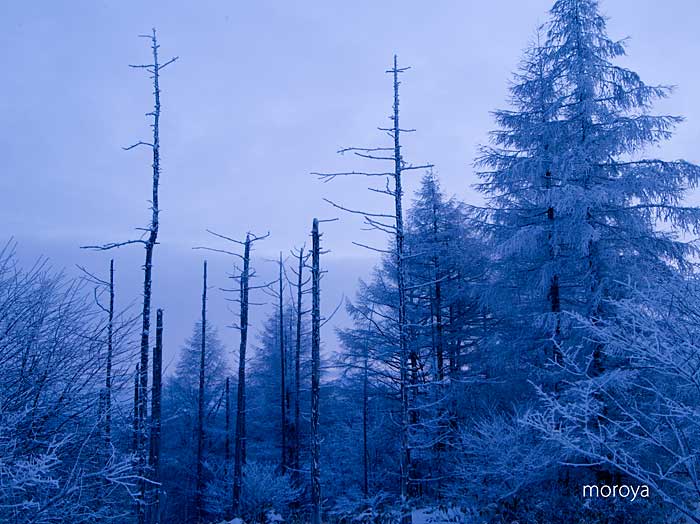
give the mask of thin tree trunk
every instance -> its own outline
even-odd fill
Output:
[[[311,524],[321,524],[321,518],[320,452],[319,425],[320,391],[320,253],[320,241],[318,227],[318,220],[314,218],[312,232],[312,337],[311,344],[312,364],[311,397],[311,499],[312,506]]]
[[[434,271],[434,293],[433,297],[434,301],[435,329],[435,349],[437,369],[436,377],[439,382],[444,381],[444,331],[442,311],[442,292],[441,279],[442,277],[439,256],[434,255],[432,260]],[[437,200],[438,196],[435,190],[434,179],[431,188],[431,201],[433,240],[434,245],[437,246],[439,242],[439,230]]]
[[[142,325],[141,337],[140,358],[139,403],[138,457],[140,481],[140,496],[137,515],[138,524],[145,524],[146,516],[145,500],[147,488],[146,433],[146,421],[148,405],[148,369],[151,301],[152,291],[152,268],[154,248],[157,242],[159,223],[159,201],[158,197],[160,170],[160,157],[159,124],[161,109],[159,79],[160,67],[159,63],[157,38],[155,29],[153,29],[151,39],[153,59],[152,67],[154,94],[153,124],[152,161],[152,175],[151,222],[148,229],[148,237],[145,243],[145,254],[143,292]]]
[[[112,411],[111,407],[112,397],[112,368],[113,346],[113,330],[114,308],[114,299],[115,295],[114,288],[114,260],[110,259],[109,287],[109,296],[108,319],[106,374],[105,381],[105,444],[109,454],[111,445],[111,429]]]
[[[132,449],[134,453],[137,453],[138,449],[139,421],[139,390],[140,364],[137,362],[135,371],[133,405],[133,434]]]
[[[400,489],[403,508],[402,509],[402,524],[410,524],[412,517],[407,507],[409,494],[409,472],[411,468],[411,454],[409,438],[409,430],[410,420],[408,362],[409,356],[407,335],[406,294],[404,256],[404,234],[402,200],[402,178],[403,162],[401,153],[399,115],[399,88],[398,73],[402,71],[397,67],[397,58],[394,54],[394,61],[392,70],[394,95],[393,114],[394,164],[395,197],[396,245],[397,288],[399,297],[398,318],[400,353],[400,385],[401,407],[401,448],[400,471]]]
[[[158,197],[160,170],[160,148],[159,127],[161,111],[159,78],[161,70],[176,60],[177,56],[164,63],[159,63],[158,44],[155,28],[149,36],[142,35],[151,40],[153,63],[142,65],[131,65],[130,67],[144,69],[150,74],[153,82],[154,108],[146,115],[153,118],[151,143],[140,141],[125,149],[129,150],[143,145],[152,149],[152,175],[151,220],[145,231],[147,237],[123,242],[106,244],[101,246],[83,246],[92,249],[108,250],[130,244],[144,244],[145,252],[143,286],[142,325],[141,329],[139,374],[137,382],[138,396],[138,407],[135,411],[136,417],[135,451],[137,466],[137,494],[135,498],[135,510],[138,524],[146,524],[146,499],[148,483],[148,449],[149,445],[147,421],[148,405],[148,368],[153,259],[154,248],[157,243],[159,224],[159,202]]]
[[[196,495],[195,504],[198,524],[203,521],[204,513],[203,503],[204,489],[204,418],[205,374],[206,344],[206,312],[207,290],[207,261],[203,262],[203,278],[201,308],[201,342],[198,395],[197,445],[196,488]]]
[[[442,483],[442,456],[449,434],[449,427],[445,422],[448,408],[446,408],[444,399],[445,391],[444,337],[442,291],[441,282],[442,278],[441,261],[438,253],[434,253],[432,260],[434,273],[433,277],[435,281],[431,303],[431,318],[434,314],[433,342],[435,357],[435,380],[439,383],[435,390],[435,401],[437,408],[438,437],[434,447],[436,455],[435,463],[440,473],[437,474],[436,491],[440,494]],[[433,249],[437,249],[441,242],[439,236],[440,231],[439,222],[438,197],[434,179],[430,185],[431,191],[431,200]],[[445,247],[449,249],[449,244],[445,241]]]
[[[160,496],[162,483],[161,479],[160,470],[161,426],[162,371],[162,348],[163,326],[163,313],[162,309],[157,309],[156,320],[156,340],[153,352],[153,366],[152,370],[153,376],[151,406],[151,428],[149,461],[152,473],[152,479],[154,483],[153,490],[153,496],[150,509],[151,516],[150,520],[152,524],[160,524]]]
[[[363,359],[363,494],[366,500],[369,495],[369,461],[368,438],[369,412],[369,330],[366,338]],[[372,323],[373,309],[370,313],[368,330],[371,329]]]
[[[242,488],[243,469],[246,462],[246,403],[245,380],[245,365],[247,341],[248,317],[249,274],[250,264],[250,250],[251,244],[250,235],[247,234],[244,247],[243,266],[240,281],[240,338],[237,395],[237,412],[234,451],[234,472],[232,506],[232,518],[238,512],[240,505],[240,499]]]
[[[230,450],[230,420],[231,416],[230,405],[230,378],[227,376],[225,384],[225,476],[228,476],[231,455]]]
[[[559,314],[561,310],[560,287],[559,278],[559,274],[553,274],[551,279],[547,297],[550,302],[550,311],[556,316],[553,336],[552,349],[552,356],[555,362],[561,362],[561,357],[560,351],[557,345],[561,332]],[[549,225],[549,230],[548,234],[550,259],[554,262],[555,256],[555,249],[552,243],[555,215],[554,207],[550,204],[547,210],[547,214]],[[551,183],[552,173],[548,168],[545,174],[545,182],[548,192],[551,188]]]
[[[284,321],[283,284],[283,266],[282,255],[280,252],[279,263],[279,301],[278,305],[279,309],[279,339],[280,361],[280,395],[281,451],[281,458],[280,468],[283,473],[287,470],[287,420],[286,399],[287,395],[286,386],[286,366],[285,343]]]
[[[295,476],[298,478],[300,467],[300,449],[301,445],[300,426],[300,395],[301,385],[300,373],[301,351],[301,341],[302,337],[301,333],[302,325],[302,301],[303,271],[304,261],[303,257],[304,251],[303,246],[299,252],[297,282],[297,306],[296,329],[295,366],[295,394],[294,417],[294,466]]]
[[[455,319],[456,319],[455,308],[452,304],[449,307],[449,315],[450,337],[448,344],[450,360],[450,378],[453,380],[458,378],[460,366],[459,359],[459,349],[456,340],[456,336],[454,331]]]

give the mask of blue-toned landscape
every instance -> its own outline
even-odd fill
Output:
[[[700,106],[696,103],[699,5],[691,0],[534,0],[526,2],[253,2],[38,2],[0,5],[2,88],[0,247],[0,524],[442,524],[700,524],[700,272],[698,267]]]

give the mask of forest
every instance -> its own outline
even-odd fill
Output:
[[[123,149],[149,152],[140,176],[149,179],[148,205],[137,233],[82,245],[75,278],[43,259],[28,265],[16,254],[22,241],[6,230],[0,252],[0,522],[10,524],[247,524],[261,523],[396,524],[700,523],[700,283],[697,263],[700,210],[687,199],[700,180],[700,167],[688,161],[658,159],[684,117],[655,113],[654,104],[672,95],[671,86],[646,84],[627,64],[626,42],[608,36],[608,20],[597,0],[556,0],[508,80],[509,99],[493,114],[493,129],[483,139],[471,180],[484,205],[466,202],[442,189],[438,166],[416,158],[405,142],[421,137],[402,117],[402,87],[420,74],[407,57],[388,54],[385,75],[386,115],[377,115],[376,143],[342,146],[342,169],[306,172],[309,185],[357,184],[384,207],[353,199],[323,199],[293,245],[280,245],[265,223],[238,224],[234,231],[207,230],[207,244],[189,246],[200,258],[198,314],[172,368],[164,365],[164,334],[169,330],[169,312],[154,299],[153,287],[161,275],[161,209],[166,205],[168,138],[160,119],[167,119],[169,73],[183,62],[171,52],[168,34],[154,30],[140,36],[148,61],[130,66],[152,96],[143,127],[148,137]],[[337,305],[326,297],[328,240],[338,222],[359,218],[373,240],[358,235],[353,243],[376,261],[368,279],[346,274],[355,292]],[[140,252],[139,294],[126,297],[117,293],[123,254]],[[226,297],[230,327],[212,321],[212,294]],[[227,263],[226,288],[211,283],[213,259]],[[273,262],[257,256],[263,246],[280,253]],[[234,330],[236,345],[225,344],[222,328]],[[406,191],[407,176],[420,180],[415,192]],[[138,120],[141,107],[127,107],[123,114]],[[109,266],[95,264],[97,253],[108,256]],[[274,276],[259,268],[274,264]]]

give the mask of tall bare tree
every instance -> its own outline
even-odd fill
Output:
[[[359,246],[383,253],[393,254],[395,261],[398,302],[396,325],[398,332],[398,352],[400,373],[399,382],[401,412],[400,417],[401,440],[400,475],[400,487],[402,503],[402,523],[406,524],[411,522],[412,518],[408,502],[410,494],[410,473],[412,466],[410,439],[411,420],[416,414],[411,412],[410,391],[412,386],[408,368],[412,361],[415,370],[415,360],[410,353],[408,341],[406,271],[405,240],[403,204],[403,176],[406,171],[429,169],[432,165],[411,165],[406,163],[403,158],[400,138],[402,133],[414,130],[400,128],[399,93],[399,75],[409,69],[408,67],[399,68],[396,55],[393,56],[393,67],[386,72],[392,75],[393,85],[393,103],[390,128],[379,128],[390,136],[393,142],[392,146],[364,148],[352,147],[340,150],[341,155],[349,151],[362,159],[392,162],[393,171],[359,171],[328,173],[313,173],[326,182],[342,176],[380,177],[386,180],[385,188],[369,188],[374,192],[390,196],[393,200],[394,214],[374,213],[351,209],[327,200],[332,206],[347,212],[363,216],[366,223],[371,229],[390,234],[395,242],[393,251],[379,249],[355,242]]]
[[[96,286],[94,292],[95,302],[101,310],[107,314],[107,331],[105,369],[105,390],[103,394],[104,410],[104,431],[105,445],[108,451],[111,446],[113,383],[113,374],[112,370],[113,366],[114,342],[115,293],[114,286],[114,259],[111,259],[108,280],[102,279],[81,266],[78,267],[84,275],[86,281]],[[108,302],[107,307],[103,305],[100,299],[100,294],[106,289],[108,296]]]
[[[298,265],[296,270],[292,269],[296,277],[296,291],[295,320],[296,324],[295,337],[294,372],[294,411],[293,428],[291,432],[294,440],[292,451],[292,466],[294,477],[298,479],[300,471],[301,426],[300,413],[301,383],[301,357],[302,335],[302,317],[307,312],[303,310],[303,302],[304,286],[309,283],[309,279],[304,280],[303,271],[308,255],[305,255],[304,247],[301,247],[296,254]]]
[[[204,490],[204,424],[205,384],[206,333],[207,291],[207,263],[205,259],[203,266],[203,277],[201,307],[201,339],[200,356],[199,377],[198,400],[197,437],[197,453],[196,486],[195,503],[198,523],[203,522],[204,510],[203,506]]]
[[[223,249],[217,249],[208,247],[200,248],[237,257],[243,262],[241,267],[236,266],[231,278],[238,283],[238,288],[223,290],[230,292],[238,292],[238,297],[231,300],[240,304],[238,324],[233,323],[233,327],[238,329],[240,333],[236,418],[234,442],[234,466],[232,496],[230,511],[231,516],[235,516],[240,507],[244,469],[246,462],[246,355],[247,349],[250,299],[249,294],[252,289],[266,288],[268,285],[256,286],[251,286],[249,281],[256,276],[251,266],[251,254],[254,243],[268,237],[269,233],[259,236],[247,232],[245,241],[240,241],[224,235],[209,231],[215,237],[243,246],[243,254]]]
[[[280,470],[284,473],[288,466],[288,445],[287,440],[288,428],[287,405],[288,398],[287,397],[286,370],[287,364],[285,342],[284,317],[284,293],[283,266],[282,252],[279,256],[278,295],[279,337],[280,373],[280,409],[281,443]]]
[[[108,287],[109,293],[107,337],[107,352],[105,378],[105,438],[107,446],[111,445],[112,402],[112,366],[114,343],[114,303],[115,299],[114,282],[114,259],[110,259],[109,283]]]
[[[233,515],[238,511],[242,489],[243,468],[246,462],[246,375],[245,371],[248,327],[250,267],[251,239],[248,233],[244,245],[243,266],[240,276],[240,304],[239,321],[240,335],[237,395],[237,404],[236,423],[234,441],[234,470],[232,504]]]
[[[321,324],[320,305],[320,238],[317,219],[314,218],[312,228],[312,327],[311,346],[312,364],[311,397],[311,497],[312,507],[311,524],[321,524],[321,497],[320,464],[319,412],[320,406],[320,328]]]
[[[95,246],[84,246],[91,249],[108,250],[131,244],[142,244],[145,249],[145,261],[144,266],[142,320],[138,393],[137,432],[137,454],[139,482],[139,496],[136,507],[138,524],[146,524],[146,501],[148,469],[147,464],[147,426],[146,421],[148,406],[148,370],[152,283],[153,253],[157,241],[159,226],[160,141],[161,94],[160,83],[160,72],[179,57],[174,57],[164,63],[159,62],[159,47],[155,27],[150,35],[139,35],[150,40],[153,62],[149,64],[129,65],[133,68],[144,69],[151,75],[153,83],[154,107],[147,115],[153,118],[151,142],[140,141],[123,149],[130,150],[143,145],[152,150],[152,177],[151,216],[149,225],[143,230],[144,234],[141,238]]]

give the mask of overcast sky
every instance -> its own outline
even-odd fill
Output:
[[[552,0],[319,1],[246,1],[27,0],[2,2],[0,6],[0,150],[0,236],[16,238],[23,261],[46,254],[58,268],[82,264],[97,272],[106,270],[106,255],[79,250],[80,245],[128,239],[147,222],[151,177],[149,150],[121,151],[121,147],[150,136],[145,113],[151,109],[151,87],[145,74],[126,65],[150,61],[148,42],[136,36],[157,26],[163,60],[177,54],[181,59],[163,72],[161,231],[155,257],[155,306],[166,309],[166,359],[172,360],[197,317],[202,252],[190,249],[198,245],[218,245],[204,231],[208,228],[239,238],[248,230],[272,234],[259,248],[258,255],[272,257],[306,241],[312,218],[340,216],[321,200],[327,197],[354,207],[380,208],[390,203],[368,196],[365,180],[344,180],[322,185],[309,172],[356,169],[354,159],[336,155],[338,148],[351,145],[384,145],[376,126],[387,126],[391,103],[391,83],[386,71],[395,52],[401,65],[412,65],[402,84],[402,125],[419,130],[404,141],[404,154],[409,161],[435,163],[445,190],[473,203],[479,201],[469,187],[476,181],[472,165],[478,144],[486,142],[493,123],[489,111],[507,106],[507,83],[536,27],[544,21]],[[613,38],[631,37],[624,64],[639,72],[646,82],[678,85],[673,97],[657,106],[659,112],[686,116],[674,139],[653,155],[699,162],[700,122],[697,21],[700,17],[698,0],[602,0],[602,10],[610,17],[609,32]],[[343,215],[340,222],[325,225],[324,245],[333,251],[324,260],[329,270],[323,301],[326,312],[334,308],[343,293],[352,297],[357,279],[367,274],[373,260],[351,240],[367,241],[356,220]],[[137,299],[143,250],[134,246],[115,252],[120,305]],[[225,342],[233,350],[235,335],[224,327],[231,317],[222,294],[213,290],[210,309]],[[233,261],[209,254],[213,286],[225,286],[225,273]],[[261,273],[273,274],[273,265],[258,259]],[[257,311],[251,320],[259,327],[263,312]]]

